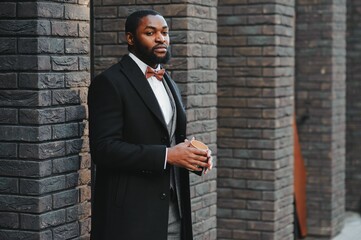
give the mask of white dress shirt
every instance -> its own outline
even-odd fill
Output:
[[[155,96],[162,111],[164,119],[167,125],[168,124],[169,124],[172,118],[173,114],[173,110],[171,105],[171,101],[168,95],[164,85],[162,81],[159,80],[155,77],[153,76],[147,79],[149,84],[152,89]],[[129,52],[129,55],[135,62],[141,70],[145,76],[146,69],[149,66],[143,62],[137,57],[133,54]],[[168,147],[166,150],[164,169],[166,168],[167,159],[168,151]],[[158,64],[157,68],[155,69],[156,71],[160,69],[160,65]]]
[[[148,82],[151,87],[160,107],[162,111],[164,119],[167,125],[170,122],[173,114],[173,112],[171,104],[171,100],[170,100],[164,85],[162,81],[158,80],[156,77],[152,76],[153,77],[147,78]],[[148,65],[143,62],[133,54],[129,52],[129,56],[136,62],[138,66],[144,74],[145,75],[146,70],[148,66]],[[159,63],[156,69],[153,70],[157,70],[156,71],[160,69]]]

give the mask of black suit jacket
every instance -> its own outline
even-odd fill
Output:
[[[92,159],[96,166],[95,189],[93,200],[91,240],[167,240],[167,235],[169,200],[169,168],[164,170],[165,150],[170,144],[169,136],[161,110],[153,92],[144,75],[136,64],[129,56],[125,55],[118,64],[114,65],[99,75],[92,81],[88,94],[90,146]],[[192,240],[191,214],[188,171],[180,168],[180,186],[182,206],[182,240]],[[170,88],[176,103],[177,111],[177,123],[175,135],[177,143],[184,141],[186,134],[186,117],[177,86],[166,73],[164,77]]]

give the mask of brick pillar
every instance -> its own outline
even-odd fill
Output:
[[[216,146],[217,112],[216,108],[217,76],[216,70],[217,66],[217,18],[216,1],[207,1],[200,4],[194,3],[168,3],[156,4],[145,1],[129,1],[125,4],[117,0],[96,0],[94,9],[95,15],[95,71],[98,72],[117,62],[122,55],[128,52],[124,37],[124,25],[126,17],[136,9],[153,9],[161,13],[166,19],[170,29],[172,59],[166,68],[180,88],[185,106],[188,120],[188,138],[195,137],[209,145],[216,157]],[[195,240],[208,239],[216,239],[216,204],[217,200],[216,191],[216,168],[207,175],[200,178],[194,174],[190,174],[191,186],[193,231]]]
[[[218,10],[218,195],[218,239],[250,239],[254,240],[269,239],[278,240],[293,239],[293,134],[292,129],[294,73],[294,1],[283,1],[271,0],[266,3],[262,1],[236,1],[220,0]]]
[[[360,94],[361,90],[361,75],[359,66],[361,57],[360,41],[361,35],[361,16],[361,2],[356,0],[347,0],[347,60],[346,101],[347,101],[346,106],[347,129],[346,134],[346,210],[351,210],[361,212],[361,192],[359,192],[361,175],[361,149],[359,145],[361,141],[361,98]]]
[[[337,234],[341,230],[344,218],[345,198],[345,107],[345,61],[346,1],[338,0],[329,1],[297,0],[296,62],[296,110],[298,118],[302,120],[299,125],[299,133],[302,150],[307,169],[307,190],[308,224],[309,235],[329,238]]]
[[[88,185],[90,178],[86,123],[86,111],[85,106],[87,87],[89,83],[89,10],[87,0],[60,2],[61,1],[10,1],[0,2],[0,158],[0,240],[19,239],[37,239],[41,240],[58,239],[86,239],[89,234],[90,218],[90,189]]]

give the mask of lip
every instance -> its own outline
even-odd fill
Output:
[[[167,49],[165,48],[156,48],[155,47],[154,52],[159,53],[166,53],[167,51]]]
[[[153,48],[154,50],[154,52],[161,53],[166,53],[167,51],[167,46],[163,45],[158,46],[160,45],[157,46]]]

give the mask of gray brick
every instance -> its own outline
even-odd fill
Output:
[[[45,212],[51,210],[52,205],[52,201],[51,196],[33,197],[22,196],[8,195],[0,195],[0,211],[18,212],[35,213],[40,213]]]
[[[87,23],[80,22],[78,25],[79,29],[79,36],[82,37],[89,38],[90,36],[90,27],[89,23],[85,22]]]
[[[48,56],[35,56],[19,55],[17,69],[20,70],[50,70],[51,68],[50,57]]]
[[[66,188],[70,188],[78,186],[79,174],[80,173],[71,173],[66,175]]]
[[[16,17],[16,3],[8,2],[2,2],[4,3],[0,3],[0,18],[12,18]]]
[[[52,234],[51,230],[47,230],[39,232],[24,231],[16,230],[0,230],[0,239],[7,240],[24,240],[22,239],[31,240],[48,240],[52,238]]]
[[[18,62],[19,60],[17,56],[0,56],[0,60],[2,64],[0,66],[0,70],[10,70],[17,69],[18,67]]]
[[[79,130],[78,123],[67,123],[69,124],[53,125],[52,128],[52,138],[55,139],[59,139],[75,137],[79,136]]]
[[[5,228],[10,229],[14,229],[19,228],[19,219],[18,214],[14,213],[2,212],[0,214],[1,215],[0,222],[0,228],[4,229]]]
[[[53,229],[53,239],[56,240],[69,239],[79,236],[79,223],[77,222],[73,222],[75,223],[71,223],[57,227]]]
[[[21,223],[21,227],[22,229],[33,230],[39,230],[60,225],[64,223],[65,221],[65,210],[59,210],[57,211],[53,211],[46,213],[45,213],[38,215],[26,214],[22,214],[20,215]]]
[[[17,88],[17,75],[14,73],[3,73],[5,74],[0,74],[0,90],[1,88],[6,89],[13,89]],[[1,41],[0,43],[1,45]]]
[[[66,39],[65,42],[65,53],[71,53],[85,54],[89,53],[90,49],[90,44],[88,39],[86,38],[78,38],[76,39]]]
[[[68,206],[72,206],[78,203],[79,193],[77,189],[73,189],[71,190],[62,192],[54,194],[53,195],[53,206],[55,209],[62,208]],[[69,214],[67,212],[67,219],[69,218]]]
[[[75,140],[70,140],[66,141],[66,153],[67,155],[74,154],[79,154],[81,152],[83,145],[83,139],[73,139]]]
[[[18,49],[19,53],[23,53],[27,54],[36,53],[42,54],[47,53],[64,53],[64,40],[62,39],[50,38],[20,38],[18,41]]]
[[[65,122],[65,109],[63,108],[50,108],[48,109],[21,109],[19,113],[20,123],[25,124],[43,124],[56,123],[60,123]]]
[[[0,66],[0,70],[49,70],[50,68],[50,57],[46,56],[34,56],[19,55],[15,56],[0,56],[0,61],[1,59],[2,63]]]
[[[79,70],[82,71],[89,71],[90,69],[90,58],[88,57],[79,57]]]
[[[48,193],[65,189],[65,176],[54,176],[52,177],[46,178],[39,180],[24,179],[20,179],[20,192],[21,194],[30,195],[41,195],[45,193]]]
[[[35,2],[22,2],[24,3],[19,2],[18,7],[18,15],[19,17],[28,18],[33,17],[33,18],[37,17],[37,3]]]
[[[0,28],[0,35],[4,35],[2,36],[9,35],[13,36],[26,35],[32,36],[41,35],[50,35],[50,22],[46,20],[15,20],[17,21],[9,20],[0,20],[0,24],[3,28]]]
[[[18,193],[19,189],[18,184],[18,180],[14,178],[12,178],[0,177],[0,192],[1,194],[5,193]],[[0,224],[1,226],[1,222]]]
[[[95,44],[117,44],[118,42],[118,40],[117,33],[111,32],[105,32],[101,33],[95,33]]]
[[[78,36],[78,24],[74,22],[53,21],[52,21],[51,27],[51,31],[52,35],[59,36],[71,36],[75,37]]]
[[[44,89],[63,88],[64,86],[64,74],[62,73],[21,73],[19,76],[19,86],[23,88],[36,89]]]
[[[65,108],[66,112],[66,121],[69,121],[82,120],[86,118],[86,109],[83,105],[80,105],[76,106],[70,106]]]
[[[75,5],[66,4],[65,7],[65,11],[64,13],[65,19],[78,20],[89,20],[90,18],[90,14],[89,10],[87,6],[77,5],[79,6]]]
[[[28,161],[22,161],[6,160],[0,159],[0,174],[1,176],[24,177],[32,178],[48,176],[52,173],[52,166],[51,161],[46,161],[38,162],[32,161],[26,160]]]
[[[66,73],[65,76],[65,83],[66,87],[72,88],[73,87],[86,87],[90,85],[90,73],[88,72],[78,72],[76,73]]]
[[[97,17],[98,18],[113,18],[117,17],[117,8],[115,7],[110,7],[106,6],[108,7],[95,7],[94,10],[95,14]]]
[[[14,126],[0,126],[0,140],[11,141],[18,141],[35,142],[39,141],[50,140],[51,138],[51,127],[49,126],[32,127]]]
[[[67,222],[70,222],[75,221],[79,219],[83,219],[89,216],[90,216],[91,206],[89,202],[83,202],[85,203],[75,205],[71,207],[67,208]]]
[[[25,2],[23,3],[19,3],[18,6],[18,15],[19,17],[30,18],[42,17],[47,18],[62,18],[63,16],[63,8],[60,4],[43,2]]]
[[[76,171],[79,169],[79,165],[80,159],[79,161],[79,156],[72,156],[70,157],[62,158],[53,160],[53,168],[52,172],[56,174],[61,173],[63,173],[72,171]]]
[[[19,144],[19,157],[25,159],[33,159],[31,158],[40,159],[44,159],[63,156],[65,155],[65,143],[61,141],[56,141],[58,142],[52,142],[37,144]]]
[[[0,158],[15,158],[17,155],[17,145],[14,143],[8,143],[0,142]],[[1,130],[1,126],[0,128]]]
[[[16,124],[18,122],[17,109],[5,108],[0,108],[0,124]]]
[[[17,50],[17,47],[16,38],[0,38],[0,54],[15,54]],[[1,10],[1,5],[0,8]],[[1,12],[0,15],[1,17]]]
[[[74,56],[64,56],[60,57],[52,57],[52,61],[51,59],[52,65],[52,69],[55,71],[59,71],[74,70],[78,70],[78,58]]]
[[[79,95],[77,90],[54,90],[53,93],[52,104],[55,105],[73,104],[77,104],[80,103]]]

